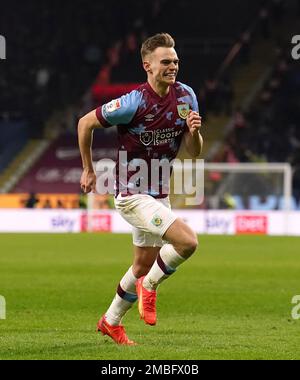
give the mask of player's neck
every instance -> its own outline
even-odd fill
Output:
[[[163,84],[152,81],[148,77],[148,82],[151,87],[156,94],[163,98],[164,97],[168,94],[170,90],[170,86],[168,85]]]

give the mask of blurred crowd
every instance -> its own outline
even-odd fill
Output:
[[[19,2],[12,0],[1,7],[0,19],[1,31],[7,41],[7,60],[1,62],[0,79],[0,119],[24,119],[29,121],[31,137],[41,137],[46,121],[55,110],[63,110],[72,103],[82,110],[84,94],[89,93],[93,84],[106,84],[122,82],[139,82],[144,80],[145,76],[140,64],[139,50],[141,42],[146,36],[159,31],[168,31],[179,41],[192,36],[196,39],[226,35],[238,48],[238,57],[234,64],[250,65],[253,60],[252,48],[257,36],[267,40],[274,37],[273,30],[285,21],[288,0],[254,0],[250,2],[229,1],[223,4],[215,0],[205,5],[206,17],[202,17],[201,23],[196,21],[202,16],[195,10],[200,7],[198,2],[191,0],[154,0],[150,2],[131,0],[109,4],[98,1],[88,2],[81,0],[59,2],[55,0],[48,6],[39,1]],[[299,72],[297,63],[291,61],[289,53],[279,40],[276,48],[277,64],[253,107],[246,113],[240,108],[234,110],[235,96],[230,70],[216,71],[212,63],[220,65],[225,57],[213,56],[201,63],[201,53],[191,69],[187,81],[196,89],[203,119],[209,114],[234,116],[234,129],[226,139],[221,160],[230,162],[243,161],[289,161],[296,167],[295,184],[299,183],[299,154],[300,138],[297,124],[299,120]],[[300,18],[300,0],[294,0],[298,5],[298,14]],[[255,20],[255,25],[249,25],[250,20]],[[181,17],[186,12],[190,17]],[[221,9],[216,14],[216,6]]]
[[[232,162],[290,162],[294,168],[294,178],[293,191],[297,199],[300,200],[300,131],[299,127],[300,119],[300,63],[292,59],[289,50],[278,49],[279,54],[277,62],[264,86],[258,95],[256,100],[247,112],[238,109],[234,112],[233,119],[233,127],[231,132],[226,138],[225,144],[220,156],[216,158],[219,161]]]
[[[0,80],[0,119],[8,120],[25,119],[30,122],[32,137],[39,137],[43,131],[43,126],[51,114],[57,110],[62,110],[69,105],[77,102],[90,87],[99,72],[99,68],[104,67],[107,57],[114,56],[114,46],[118,45],[119,39],[130,32],[133,26],[139,24],[138,20],[149,7],[136,0],[131,0],[110,5],[105,2],[95,1],[88,3],[82,0],[60,2],[56,0],[46,4],[38,1],[18,2],[13,0],[1,5],[0,20],[0,33],[5,36],[7,43],[7,61],[1,61]]]
[[[217,0],[213,0],[204,6],[193,0],[154,0],[150,2],[142,2],[138,0],[119,1],[111,4],[99,1],[69,0],[62,2],[55,0],[47,4],[35,0],[28,2],[20,2],[13,0],[1,5],[0,19],[1,33],[7,39],[7,60],[1,62],[0,79],[0,119],[25,119],[30,122],[32,137],[40,137],[45,122],[54,111],[64,109],[71,104],[78,104],[93,83],[132,82],[143,81],[145,77],[140,64],[139,49],[141,41],[148,35],[156,32],[167,31],[174,35],[176,39],[185,38],[209,38],[213,36],[220,36],[220,30],[231,38],[242,30],[248,16],[255,11],[260,0],[254,0],[245,6],[233,0],[223,5]],[[206,84],[207,90],[207,108],[215,107],[213,82],[209,79]],[[213,17],[204,17],[200,24],[196,21],[200,18],[201,7]],[[241,14],[234,24],[227,21],[230,17],[235,18],[234,8]],[[203,80],[210,65],[205,64],[200,70]],[[221,90],[230,97],[230,90],[226,81]],[[196,71],[191,69],[190,78],[192,86]],[[189,17],[178,18],[183,12],[189,12]],[[222,7],[222,12],[216,14],[215,6]],[[214,56],[211,61],[216,61]]]
[[[189,25],[191,18],[199,18],[199,14],[191,14],[189,19],[175,19],[181,9],[190,12],[200,7],[195,1],[189,0],[184,1],[156,0],[149,2],[142,2],[138,0],[130,0],[110,5],[104,2],[94,1],[88,3],[82,0],[54,1],[48,6],[39,1],[21,2],[14,0],[1,5],[0,21],[1,33],[7,38],[7,62],[1,62],[0,81],[0,92],[1,96],[0,115],[7,111],[13,114],[21,113],[32,118],[40,111],[44,119],[56,107],[63,107],[77,100],[86,91],[96,78],[96,82],[105,83],[122,81],[135,82],[145,79],[142,70],[139,71],[139,49],[141,41],[149,34],[159,31],[164,27],[177,38],[191,37]],[[240,38],[243,44],[241,59],[247,62],[251,48],[251,35],[244,33],[244,28],[258,10],[261,33],[268,39],[271,35],[271,22],[281,23],[285,14],[286,0],[258,0],[250,2],[252,5],[231,1],[220,8],[227,19],[215,13],[215,0],[204,6],[208,15],[210,11],[214,14],[212,19],[204,19],[195,29],[193,38],[220,36],[217,24],[222,28],[222,34],[235,39],[240,32]],[[220,83],[209,77],[205,77],[199,87],[203,88],[201,98],[205,97],[207,109],[218,111],[219,100],[225,97],[227,103],[232,96],[229,77]],[[235,8],[239,13],[239,20],[232,12]],[[230,14],[235,23],[230,23]],[[214,28],[214,35],[209,29]]]

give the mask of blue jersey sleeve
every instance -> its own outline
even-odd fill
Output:
[[[117,99],[115,99],[103,105],[96,110],[96,114],[101,124],[105,127],[116,125],[129,124],[133,118],[136,113],[141,101],[142,97],[142,93],[136,90],[134,90],[128,94],[124,95]]]
[[[199,113],[199,107],[196,95],[192,88],[186,85],[187,84],[180,83],[181,87],[182,85],[190,95],[191,96],[192,110]]]

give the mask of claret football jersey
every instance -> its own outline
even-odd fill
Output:
[[[97,118],[103,127],[117,126],[118,132],[118,156],[116,164],[116,172],[115,195],[121,194],[128,195],[139,193],[151,195],[156,198],[162,198],[168,196],[169,182],[169,177],[164,174],[160,163],[170,163],[176,158],[184,133],[188,130],[186,119],[190,110],[199,112],[197,100],[194,91],[188,86],[179,82],[171,85],[169,93],[161,98],[152,88],[147,81],[135,90],[96,109]]]

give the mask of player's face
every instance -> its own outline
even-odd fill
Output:
[[[175,83],[177,74],[179,70],[179,60],[176,52],[174,48],[169,48],[159,47],[153,52],[149,55],[148,64],[146,70],[152,77],[154,81],[158,84],[169,85]]]

